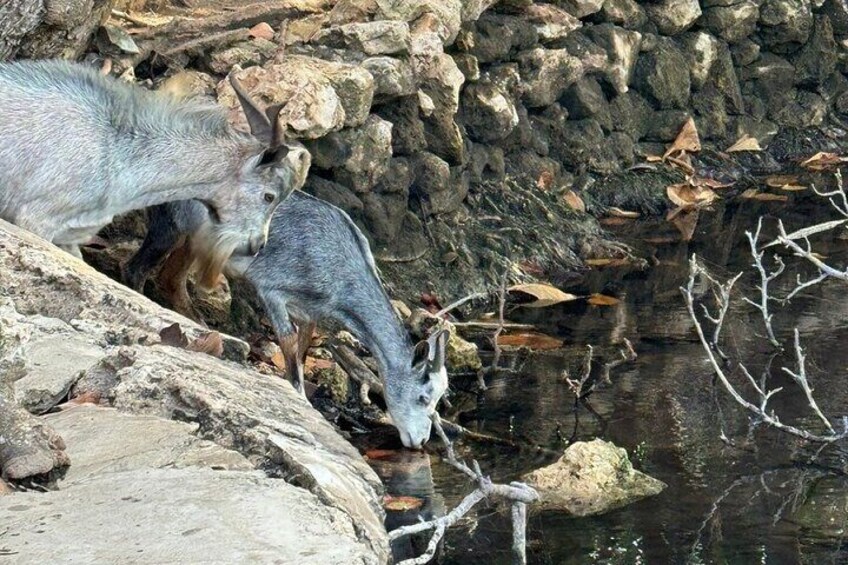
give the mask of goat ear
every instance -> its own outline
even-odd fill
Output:
[[[285,129],[281,127],[278,118],[283,106],[281,103],[267,107],[265,113],[266,117],[271,126],[271,135],[270,148],[275,149],[283,145],[286,140]]]
[[[447,329],[441,329],[436,332],[427,338],[428,348],[428,354],[427,358],[428,364],[428,370],[431,372],[437,372],[442,370],[445,366],[447,341],[449,337],[449,333]]]
[[[257,104],[246,92],[240,82],[236,79],[234,74],[230,74],[229,79],[247,119],[252,135],[268,147],[270,147],[273,140],[273,130],[272,125],[265,113],[260,110]]]

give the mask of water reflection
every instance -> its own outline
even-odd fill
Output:
[[[452,416],[471,429],[513,439],[527,448],[472,444],[459,446],[466,457],[475,457],[496,481],[509,481],[556,458],[529,446],[539,446],[560,452],[570,440],[601,437],[627,449],[637,467],[669,485],[662,494],[600,517],[577,519],[554,513],[530,514],[528,533],[528,556],[533,563],[848,563],[848,545],[843,541],[848,518],[848,491],[844,453],[832,447],[811,465],[811,449],[792,437],[752,427],[748,416],[712,385],[712,371],[695,337],[678,288],[686,281],[688,255],[696,251],[719,277],[728,277],[750,266],[745,232],[766,209],[757,206],[752,211],[720,210],[704,217],[694,242],[661,243],[666,225],[633,224],[624,228],[626,239],[653,264],[647,269],[616,268],[590,272],[573,292],[613,294],[623,301],[617,306],[603,308],[570,302],[557,309],[515,311],[510,320],[537,324],[541,331],[564,338],[564,350],[531,355],[518,373],[499,374],[482,397],[458,395]],[[848,355],[848,303],[845,283],[828,282],[804,294],[776,315],[775,322],[784,340],[797,325],[808,354],[808,373],[823,413],[833,416],[848,414],[848,388],[845,384]],[[772,407],[784,420],[816,429],[820,426],[801,395],[778,367],[795,365],[792,355],[774,355],[766,341],[760,314],[737,299],[726,328],[726,352],[744,360],[755,376],[771,363],[770,387],[785,386],[784,391],[773,398]],[[510,524],[504,513],[484,506],[478,514],[479,524],[474,529],[448,532],[443,563],[509,563]],[[632,340],[640,358],[614,372],[611,385],[592,394],[588,406],[574,406],[574,396],[562,380],[562,370],[576,371],[588,343],[602,356],[614,356],[623,337]],[[451,508],[469,491],[469,485],[451,469],[437,463],[431,468],[436,490]],[[831,236],[816,243],[833,264],[848,264],[846,241]],[[787,258],[788,268],[778,292],[788,293],[798,272],[808,277],[807,267]],[[782,214],[788,227],[806,222],[804,210]],[[737,288],[753,297],[756,279],[744,276]]]

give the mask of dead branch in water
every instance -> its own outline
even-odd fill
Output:
[[[728,378],[716,356],[717,348],[706,338],[704,329],[695,312],[694,288],[696,279],[705,273],[705,269],[699,264],[694,254],[690,260],[690,271],[687,286],[681,288],[690,317],[694,323],[697,334],[719,381],[725,389],[738,404],[754,415],[762,422],[774,428],[812,442],[832,443],[848,437],[848,416],[842,419],[842,431],[837,433],[829,422],[821,413],[812,397],[812,390],[808,385],[804,368],[804,358],[796,329],[796,355],[798,363],[797,373],[784,368],[801,386],[812,410],[826,422],[829,434],[818,434],[782,422],[773,410],[768,407],[768,403],[772,396],[780,392],[783,388],[767,389],[765,376],[758,384],[743,363],[738,363],[738,367],[757,394],[759,405],[746,400]],[[728,310],[732,283],[738,280],[738,275],[727,284],[717,293],[713,293],[717,313],[711,314],[705,305],[702,306],[707,314],[707,319],[717,327],[722,326]],[[717,333],[714,340],[718,340]]]
[[[493,483],[489,477],[484,476],[477,462],[473,460],[471,468],[457,459],[451,443],[444,432],[438,414],[434,414],[433,423],[435,429],[445,446],[447,463],[467,476],[477,484],[477,488],[469,494],[450,512],[444,516],[428,521],[401,527],[389,532],[390,541],[423,531],[434,530],[426,551],[416,558],[403,561],[398,565],[421,565],[429,562],[434,556],[439,543],[443,537],[447,528],[455,524],[463,517],[478,503],[487,498],[506,500],[512,505],[513,535],[513,563],[526,565],[526,505],[538,501],[539,496],[535,489],[523,483],[513,482],[508,485]]]
[[[348,346],[341,343],[331,341],[327,345],[336,360],[341,366],[346,373],[360,384],[360,400],[365,405],[370,405],[372,401],[367,397],[371,389],[382,395],[384,391],[383,383]]]
[[[773,255],[776,268],[769,272],[763,264],[764,251],[758,251],[758,242],[762,227],[762,218],[759,218],[756,233],[746,232],[755,266],[760,276],[760,283],[757,287],[760,295],[758,303],[746,297],[742,298],[761,312],[764,324],[770,343],[777,349],[783,348],[775,336],[772,324],[773,315],[769,311],[769,301],[776,300],[769,295],[769,284],[779,276],[785,269],[785,264],[777,254]]]

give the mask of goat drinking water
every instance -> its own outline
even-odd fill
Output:
[[[251,283],[268,313],[284,355],[289,376],[299,390],[303,390],[303,360],[315,323],[329,319],[339,322],[364,343],[375,356],[383,382],[387,408],[405,446],[419,449],[429,438],[431,426],[430,418],[447,387],[445,364],[445,333],[441,332],[415,348],[397,316],[382,285],[366,239],[347,214],[335,206],[298,191],[281,204],[271,221],[268,244],[256,257],[233,256],[226,267],[228,273],[241,275]],[[180,236],[200,232],[209,220],[205,209],[193,202],[180,202],[162,206],[151,212],[149,232],[138,254],[144,261],[133,259],[127,269],[130,278],[142,282],[168,249],[178,246]],[[185,280],[196,257],[196,247],[188,241],[170,256],[163,269],[174,303],[184,304],[188,301]],[[427,354],[416,360],[416,351]]]

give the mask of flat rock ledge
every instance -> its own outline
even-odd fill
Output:
[[[386,563],[390,557],[380,501],[381,483],[359,454],[286,381],[262,375],[239,363],[159,344],[158,330],[177,321],[190,337],[205,330],[105,277],[78,260],[26,232],[0,221],[0,366],[16,366],[11,385],[19,402],[37,413],[67,396],[99,401],[99,405],[67,403],[41,418],[64,438],[71,464],[54,491],[18,493],[0,497],[0,555],[12,555],[15,563],[153,563],[176,562],[231,563]],[[240,340],[227,338],[236,359]]]

